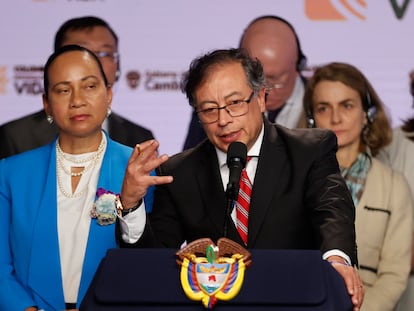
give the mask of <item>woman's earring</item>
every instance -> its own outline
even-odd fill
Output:
[[[109,117],[110,116],[112,112],[110,107],[108,107],[106,117]]]
[[[52,115],[47,115],[47,120],[49,124],[52,124],[54,120]]]

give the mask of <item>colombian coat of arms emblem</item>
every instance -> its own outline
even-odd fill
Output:
[[[193,300],[200,300],[206,309],[212,309],[218,300],[232,300],[239,292],[243,283],[245,270],[251,263],[250,253],[239,244],[226,238],[219,239],[216,246],[209,238],[204,238],[192,242],[176,253],[178,257],[177,262],[181,267],[180,276],[181,285],[187,297]]]

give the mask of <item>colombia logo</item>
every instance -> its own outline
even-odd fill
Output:
[[[366,0],[305,0],[305,13],[309,19],[313,20],[328,21],[343,21],[351,19],[355,19],[364,20],[366,19],[365,13],[367,6]]]
[[[232,300],[239,292],[243,283],[245,270],[251,263],[250,253],[239,244],[231,240],[224,238],[218,239],[217,246],[208,238],[201,238],[190,243],[185,247],[177,252],[177,263],[181,266],[180,277],[182,288],[189,299],[197,301],[201,301],[206,309],[212,309],[219,300]]]

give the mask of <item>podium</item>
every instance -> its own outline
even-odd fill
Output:
[[[353,306],[342,278],[329,264],[321,259],[320,251],[296,250],[258,250],[251,249],[252,264],[245,272],[244,284],[236,297],[229,301],[218,301],[212,310],[221,311],[267,310],[288,311],[304,311],[308,310],[327,311],[352,311]],[[95,276],[80,306],[80,311],[131,311],[136,310],[153,311],[158,310],[187,311],[201,311],[206,310],[200,301],[191,301],[185,294],[181,286],[179,275],[180,267],[176,264],[175,249],[110,249],[101,263]]]

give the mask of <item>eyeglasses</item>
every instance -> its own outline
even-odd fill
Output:
[[[205,124],[210,124],[218,121],[219,117],[219,110],[225,109],[231,117],[238,117],[244,115],[250,110],[248,105],[251,101],[255,95],[254,90],[250,95],[248,99],[244,100],[234,100],[224,106],[220,107],[216,107],[217,105],[213,103],[207,103],[203,105],[200,110],[196,111],[198,115],[201,122]]]
[[[99,59],[104,60],[109,60],[113,61],[117,63],[119,62],[119,53],[117,52],[112,52],[101,51],[97,52],[94,52],[94,53]]]

